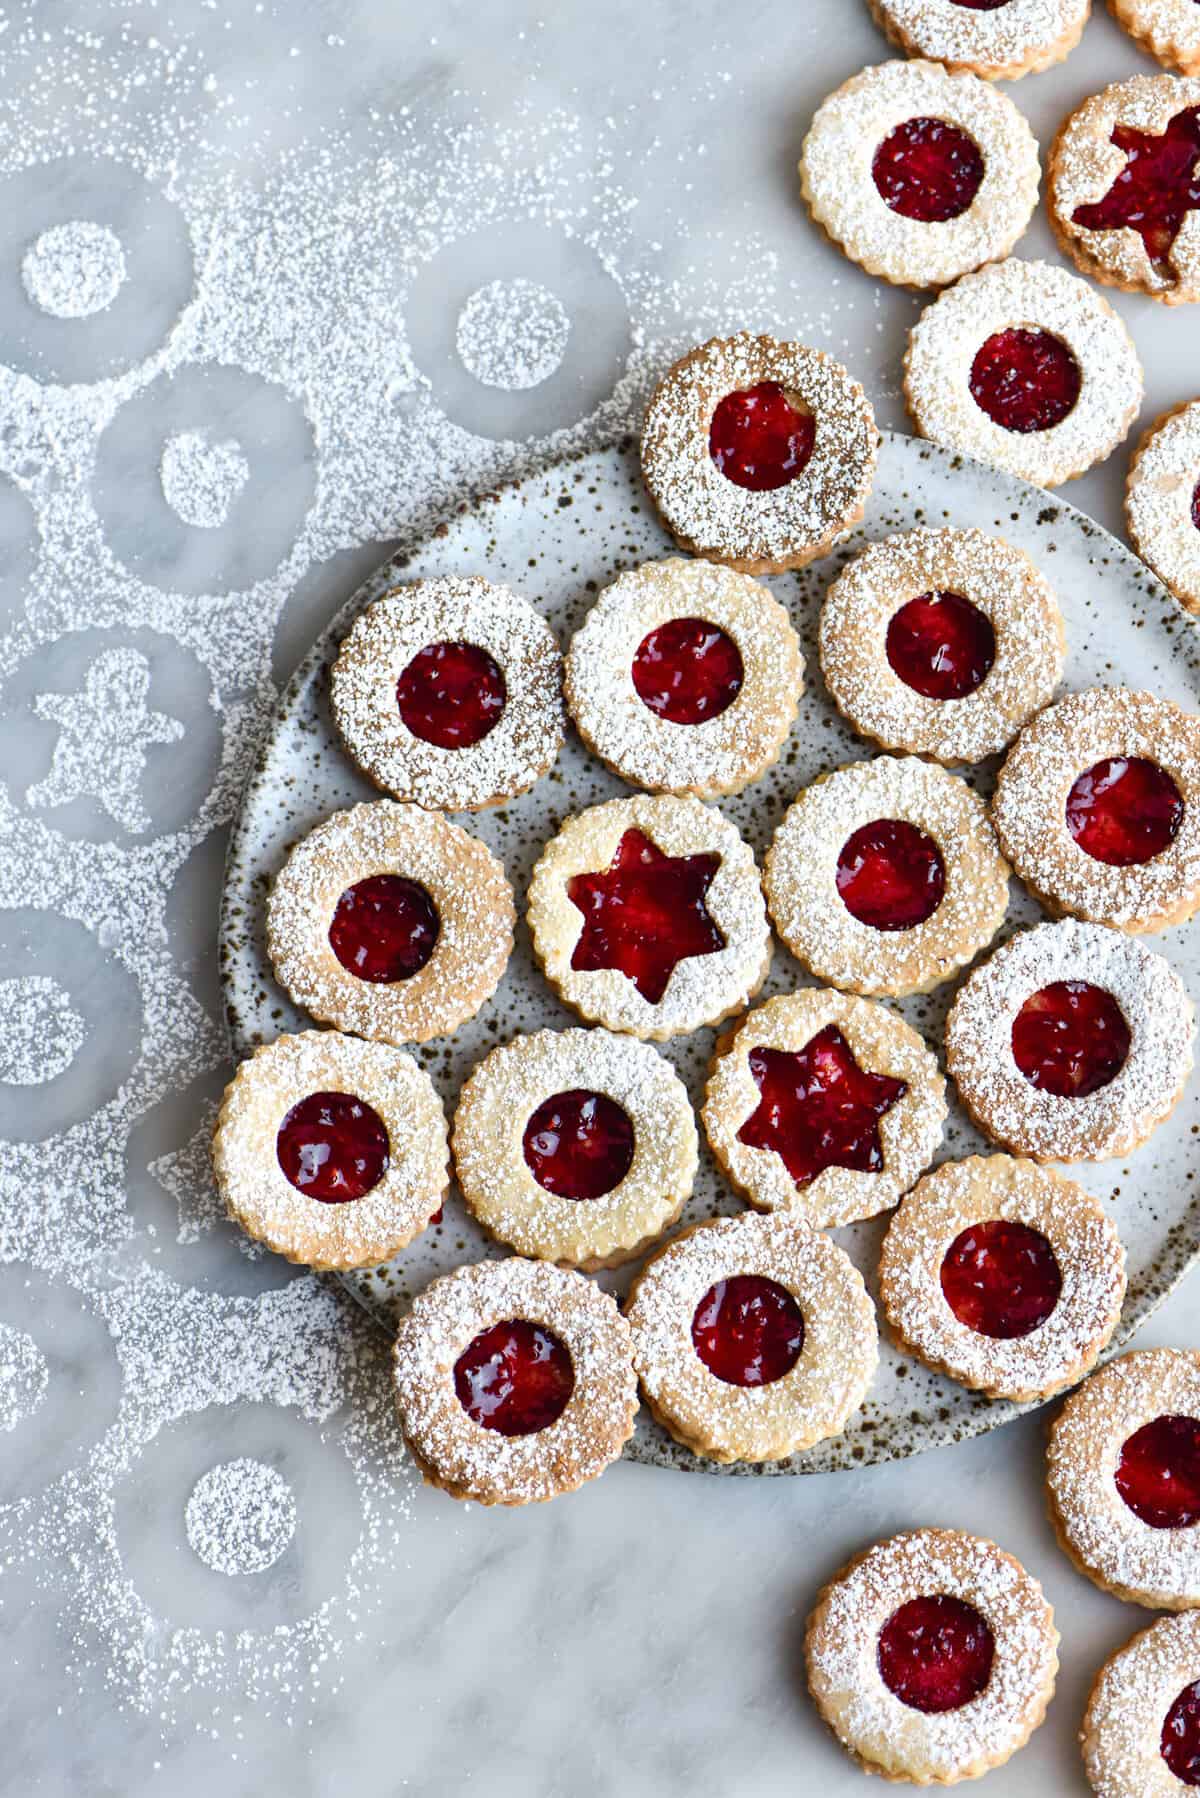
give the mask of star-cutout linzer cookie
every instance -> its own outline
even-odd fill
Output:
[[[1200,208],[1200,106],[1177,112],[1161,135],[1153,135],[1120,124],[1112,131],[1112,142],[1126,154],[1127,162],[1102,200],[1077,207],[1071,221],[1089,230],[1132,228],[1140,234],[1151,262],[1165,264],[1188,213]]]
[[[828,1167],[836,1166],[864,1172],[879,1172],[884,1166],[879,1120],[906,1094],[907,1082],[861,1069],[843,1033],[832,1024],[813,1037],[799,1053],[756,1046],[749,1054],[749,1067],[760,1093],[759,1105],[737,1134],[740,1143],[778,1153],[798,1187],[807,1185]]]
[[[722,861],[719,855],[667,856],[638,829],[626,830],[608,869],[574,876],[567,885],[568,898],[584,916],[583,928],[571,958],[571,968],[583,971],[615,969],[627,975],[648,1004],[661,1001],[676,965],[685,959],[717,953],[725,947],[725,939],[710,915],[704,899]]]

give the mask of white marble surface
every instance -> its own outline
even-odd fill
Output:
[[[51,1567],[0,1564],[0,1729],[3,1790],[56,1795],[334,1794],[577,1798],[716,1792],[727,1798],[858,1791],[863,1779],[819,1728],[803,1692],[802,1621],[817,1585],[867,1540],[920,1521],[992,1533],[1045,1580],[1064,1634],[1062,1683],[1047,1725],[987,1790],[1041,1796],[1083,1789],[1074,1737],[1092,1670],[1147,1618],[1080,1581],[1054,1547],[1040,1494],[1041,1420],[1031,1419],[967,1446],[861,1474],[800,1481],[714,1481],[619,1465],[592,1489],[547,1508],[495,1516],[413,1487],[378,1589],[297,1692],[169,1691],[147,1709],[132,1703],[111,1640],[72,1663],[71,1606],[89,1571],[64,1551]],[[798,202],[793,164],[815,102],[848,74],[887,53],[860,0],[567,4],[354,0],[175,0],[174,4],[66,0],[0,9],[0,94],[7,133],[21,134],[30,76],[29,24],[49,34],[40,58],[50,82],[71,29],[128,58],[178,44],[205,74],[221,126],[219,158],[201,131],[184,154],[218,160],[234,182],[268,191],[278,158],[310,147],[325,123],[355,132],[400,107],[397,157],[450,121],[520,135],[560,110],[577,118],[580,140],[620,145],[617,171],[598,153],[592,180],[633,201],[614,273],[631,294],[645,269],[696,294],[698,310],[742,323],[769,277],[776,307],[847,359],[872,391],[883,423],[902,426],[897,363],[919,300],[877,288],[817,236]],[[261,1417],[246,1402],[209,1408],[162,1430],[117,1504],[117,1539],[154,1631],[290,1628],[337,1586],[359,1530],[356,1494],[336,1461],[282,1428],[270,1451],[302,1500],[295,1550],[244,1589],[197,1564],[183,1532],[182,1500],[204,1466],[262,1449]],[[0,1270],[0,1317],[36,1335],[50,1363],[51,1395],[32,1419],[0,1439],[0,1518],[83,1462],[116,1413],[122,1381],[95,1313],[69,1286],[32,1299],[19,1262]],[[215,1067],[139,1126],[124,1198],[131,1221],[110,1284],[149,1261],[181,1287],[244,1298],[286,1285],[291,1270],[245,1259],[222,1229],[175,1242],[168,1195],[145,1172],[148,1162],[185,1139],[221,1075]],[[269,647],[281,677],[391,536],[413,517],[388,491],[361,528],[299,577]],[[215,830],[190,857],[165,911],[175,959],[210,1016],[217,1006],[213,948],[221,834]],[[1103,14],[1067,66],[1010,89],[1045,143],[1065,110],[1102,83],[1149,66]],[[1119,298],[1148,368],[1146,419],[1200,389],[1195,318]],[[200,716],[188,721],[189,760],[143,791],[155,824],[199,805],[217,755]],[[285,538],[312,471],[283,461],[266,484],[255,532],[227,552],[252,559],[264,536]],[[1071,499],[1117,529],[1123,455],[1072,488]],[[14,790],[46,776],[44,739],[7,730],[5,777]],[[1194,1288],[1188,1283],[1143,1334],[1146,1344],[1194,1342]],[[16,557],[2,592],[5,632],[17,629],[24,512],[0,515]],[[562,281],[603,349],[602,298],[565,267]],[[409,332],[435,343],[440,293],[414,288]],[[0,1085],[0,1134],[28,1113],[30,1089]],[[51,690],[72,649],[69,638],[45,648],[39,690]],[[69,1089],[71,1121],[84,1116],[104,1066]],[[546,427],[535,393],[521,398],[521,436]],[[30,1204],[30,1176],[3,1188],[5,1208]],[[151,237],[161,251],[165,283],[177,276],[176,245]],[[367,1358],[366,1337],[347,1313],[341,1338]],[[416,464],[404,472],[415,500],[435,471]],[[147,579],[165,547],[146,520]],[[621,372],[591,369],[592,405]],[[1022,249],[1054,254],[1039,220]],[[492,396],[491,434],[503,433],[505,396]],[[151,83],[145,118],[174,103]],[[498,272],[480,249],[472,285]],[[103,998],[119,1040],[120,991]],[[364,289],[381,278],[362,245]],[[76,834],[104,836],[85,808]],[[171,676],[153,702],[172,711]]]

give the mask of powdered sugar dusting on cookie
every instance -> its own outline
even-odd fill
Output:
[[[1126,513],[1131,542],[1188,611],[1200,611],[1200,530],[1196,523],[1196,496],[1200,489],[1200,402],[1194,402],[1161,416],[1142,438],[1127,479]],[[1196,21],[1200,30],[1200,9]]]
[[[1064,58],[1078,42],[1090,10],[1090,0],[1010,0],[986,10],[965,7],[956,0],[871,0],[872,8],[886,33],[909,54],[929,57],[953,66],[969,68],[982,77],[1011,79],[1041,70]]]

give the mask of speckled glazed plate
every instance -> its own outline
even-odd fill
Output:
[[[620,570],[671,549],[644,497],[635,452],[614,447],[567,461],[470,506],[418,554],[382,566],[336,618],[293,677],[246,793],[231,844],[222,921],[221,960],[231,1039],[236,1053],[308,1024],[274,983],[263,945],[264,896],[291,843],[330,813],[376,795],[344,756],[329,714],[327,670],[340,640],[361,607],[398,583],[426,575],[477,572],[520,590],[545,612],[565,645],[601,587]],[[1000,533],[1031,554],[1056,587],[1067,622],[1069,686],[1116,683],[1148,688],[1195,710],[1200,696],[1200,637],[1140,562],[1085,516],[1046,493],[926,442],[893,435],[886,440],[865,524],[839,551],[815,569],[770,582],[801,632],[809,682],[795,727],[778,763],[759,784],[721,806],[761,853],[794,792],[829,767],[873,753],[837,715],[821,684],[815,644],[819,602],[830,579],[866,541],[921,524],[969,525]],[[675,1445],[643,1412],[627,1453],[636,1460],[715,1473],[827,1471],[902,1456],[995,1427],[1017,1414],[1018,1406],[984,1400],[897,1353],[886,1341],[872,1395],[843,1435],[797,1457],[762,1468],[720,1468]],[[1200,1218],[1194,1185],[1200,1085],[1195,1081],[1169,1121],[1128,1161],[1077,1169],[1088,1189],[1110,1202],[1127,1247],[1131,1282],[1115,1344],[1125,1343],[1200,1253]],[[550,774],[518,802],[466,820],[501,857],[520,895],[539,851],[567,814],[627,790],[572,738]],[[451,1108],[466,1072],[497,1042],[521,1031],[575,1024],[536,971],[523,929],[509,970],[491,1003],[451,1039],[418,1050]],[[500,1254],[452,1194],[442,1219],[389,1266],[345,1277],[353,1293],[385,1322],[434,1276],[464,1261]],[[699,1104],[713,1037],[707,1029],[665,1047]],[[706,1158],[684,1221],[740,1209],[740,1204]],[[1200,995],[1199,928],[1167,932],[1155,942]],[[835,1232],[872,1284],[884,1218]],[[938,1047],[953,984],[899,1008]],[[984,1146],[960,1109],[949,1120],[941,1156],[960,1157]],[[811,983],[780,946],[763,996]],[[1014,883],[1008,930],[1036,919],[1039,909]],[[620,1275],[601,1276],[619,1291]]]

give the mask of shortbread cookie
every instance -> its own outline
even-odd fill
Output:
[[[1193,1063],[1194,1009],[1179,977],[1164,959],[1127,935],[1093,924],[1069,920],[1037,926],[1014,937],[967,977],[950,1010],[945,1037],[947,1067],[966,1109],[987,1136],[1012,1152],[1044,1161],[1101,1160],[1128,1153],[1151,1135],[1180,1099]]]
[[[1047,1475],[1050,1513],[1062,1546],[1080,1571],[1114,1596],[1152,1608],[1177,1611],[1200,1607],[1200,1354],[1190,1350],[1156,1349],[1132,1352],[1100,1370],[1066,1401],[1050,1432]]]
[[[483,1504],[519,1505],[551,1499],[597,1477],[617,1457],[633,1431],[637,1400],[630,1328],[613,1299],[585,1276],[541,1262],[514,1257],[463,1266],[431,1283],[399,1325],[394,1352],[395,1393],[403,1436],[426,1480],[455,1497]]]
[[[922,1178],[894,1215],[882,1247],[879,1279],[882,1306],[900,1345],[934,1368],[991,1397],[1022,1401],[1043,1399],[1078,1380],[1094,1363],[1118,1323],[1126,1287],[1124,1250],[1118,1233],[1101,1204],[1076,1184],[1034,1162],[996,1154],[945,1163]]]
[[[626,1309],[634,1337],[634,1362],[649,1409],[674,1438],[698,1454],[723,1463],[776,1461],[841,1432],[869,1389],[879,1356],[874,1309],[861,1276],[847,1255],[828,1238],[789,1217],[747,1214],[700,1224],[668,1244],[649,1261],[633,1285]]]
[[[1061,675],[1065,646],[1063,621],[1053,590],[1027,555],[1002,540],[975,529],[940,528],[910,531],[867,546],[831,585],[822,608],[819,640],[822,671],[833,700],[857,730],[888,749],[927,756],[950,765],[978,761],[1004,748],[1027,720],[1051,699]]]
[[[525,792],[554,763],[564,736],[560,651],[549,626],[525,599],[475,576],[424,580],[385,595],[362,611],[342,644],[330,675],[333,716],[349,755],[376,784],[397,798],[444,811],[480,810]]]
[[[905,393],[918,433],[1043,486],[1054,486],[1080,475],[1111,452],[1127,435],[1142,401],[1143,373],[1131,336],[1117,314],[1088,284],[1055,265],[1012,258],[968,276],[927,308],[911,333],[905,361]]]
[[[784,943],[816,977],[846,990],[863,994],[899,996],[928,991],[953,975],[992,940],[1007,910],[1009,869],[1001,855],[983,802],[963,780],[921,758],[880,757],[840,768],[803,789],[781,821],[766,859],[764,882],[770,914]]]
[[[800,166],[802,190],[815,219],[844,253],[868,272],[900,286],[942,287],[984,264],[1008,255],[1028,226],[1037,202],[1040,171],[1037,142],[1015,103],[972,73],[949,73],[939,62],[895,60],[861,71],[822,103],[804,144]]]
[[[1039,715],[1021,734],[1000,771],[993,803],[993,821],[1015,870],[1050,911],[1070,914],[1130,932],[1155,931],[1190,918],[1200,905],[1200,719],[1153,695],[1114,688],[1075,692]]]
[[[401,1044],[448,1034],[479,1010],[497,987],[511,954],[515,916],[514,898],[500,863],[483,843],[436,813],[386,800],[362,804],[331,816],[294,846],[272,887],[267,910],[267,949],[278,980],[294,1001],[318,1020],[365,1037]]]
[[[1014,79],[1043,70],[1063,60],[1077,46],[1090,12],[1091,0],[976,0],[973,6],[961,0],[870,0],[871,10],[885,34],[909,56],[932,58],[954,71],[967,71],[986,79]]]
[[[600,1030],[569,1029],[516,1037],[491,1052],[475,1069],[463,1089],[454,1120],[454,1160],[459,1183],[468,1207],[488,1230],[522,1254],[587,1269],[616,1265],[638,1254],[675,1221],[692,1189],[699,1157],[696,1127],[687,1091],[672,1067],[649,1044]]]
[[[380,1265],[414,1239],[440,1209],[448,1187],[447,1129],[441,1101],[430,1079],[410,1056],[394,1048],[326,1030],[280,1037],[245,1060],[225,1092],[213,1139],[212,1158],[217,1188],[230,1214],[252,1237],[289,1260],[323,1270],[342,1270]]]
[[[862,519],[878,456],[878,436],[870,401],[846,369],[821,350],[744,332],[728,338],[715,338],[688,353],[668,370],[651,399],[642,434],[642,466],[648,490],[667,529],[683,549],[750,574],[780,572],[804,566],[825,554]]]
[[[712,798],[739,791],[762,775],[777,758],[793,722],[803,687],[803,657],[786,611],[759,581],[709,562],[670,558],[627,571],[603,591],[573,640],[566,661],[565,687],[568,707],[585,744],[619,776],[638,787]]]
[[[1059,1636],[1040,1584],[1012,1557],[986,1539],[951,1530],[919,1529],[893,1536],[855,1557],[820,1593],[805,1635],[808,1684],[818,1711],[842,1744],[867,1771],[920,1785],[947,1784],[978,1777],[1009,1759],[1042,1721],[1054,1690]]]
[[[528,894],[528,920],[535,953],[558,995],[586,1020],[657,1041],[718,1022],[743,1007],[763,983],[770,964],[771,938],[754,854],[730,822],[692,797],[639,796],[598,805],[569,819],[544,850],[534,870]]]
[[[1169,305],[1200,300],[1200,182],[1200,79],[1182,79],[1169,75],[1145,75],[1117,83],[1085,101],[1064,123],[1053,146],[1049,166],[1048,207],[1052,226],[1063,250],[1092,278],[1126,290],[1142,292]]]
[[[702,1119],[712,1151],[736,1188],[760,1210],[786,1212],[820,1229],[871,1217],[895,1204],[929,1164],[940,1142],[946,1111],[944,1083],[935,1058],[920,1036],[898,1014],[882,1005],[830,990],[807,989],[772,999],[751,1013],[716,1047]]]
[[[1163,1618],[1139,1633],[1106,1661],[1093,1685],[1080,1737],[1086,1774],[1096,1798],[1175,1798],[1184,1789],[1200,1786],[1200,1614],[1190,1613]]]
[[[1164,65],[1186,75],[1200,76],[1200,16],[1197,12],[1195,0],[1109,0],[1111,12],[1142,48]]]
[[[1128,530],[1133,547],[1189,612],[1200,612],[1200,400],[1165,413],[1145,432],[1135,453],[1127,480],[1125,510]],[[1200,31],[1200,9],[1196,9],[1197,26]]]

